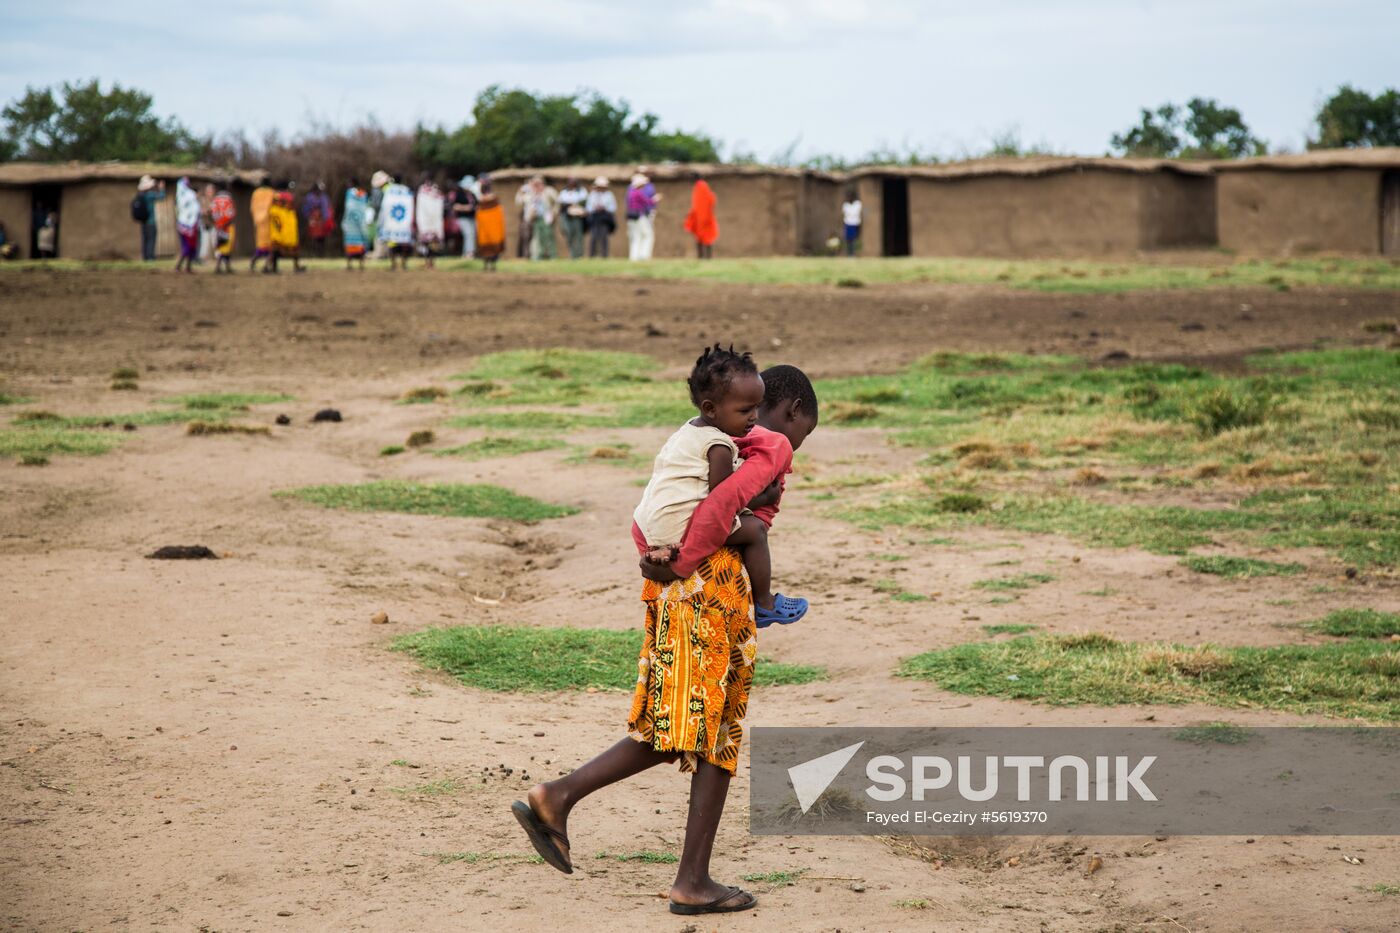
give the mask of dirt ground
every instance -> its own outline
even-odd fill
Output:
[[[1394,930],[1400,901],[1362,889],[1400,882],[1400,843],[1393,838],[1265,837],[877,839],[749,836],[743,763],[719,834],[715,875],[759,894],[756,911],[689,924],[664,908],[673,866],[594,857],[601,853],[679,849],[688,788],[675,771],[659,769],[589,799],[570,820],[577,872],[569,877],[516,857],[531,851],[507,809],[532,781],[575,765],[620,736],[630,697],[618,692],[525,696],[471,690],[384,649],[393,636],[431,624],[492,622],[628,629],[641,621],[627,520],[638,493],[634,474],[610,465],[564,465],[561,450],[472,463],[420,454],[381,459],[378,449],[427,427],[451,444],[477,435],[441,427],[447,405],[394,405],[401,391],[446,379],[484,351],[557,345],[650,352],[680,371],[706,340],[731,341],[820,375],[891,370],[934,349],[987,349],[1233,362],[1245,351],[1362,338],[1360,323],[1400,310],[1393,293],[1292,290],[1060,295],[975,287],[757,288],[650,282],[315,272],[278,279],[131,273],[0,273],[0,372],[6,389],[57,413],[137,412],[178,391],[281,391],[296,401],[256,409],[249,420],[294,419],[268,437],[187,437],[179,425],[143,427],[107,456],[58,458],[42,470],[0,463],[0,925],[8,929],[329,930],[739,930]],[[956,533],[954,545],[918,549],[897,576],[941,595],[928,603],[895,603],[871,585],[892,572],[874,556],[905,542],[828,519],[809,493],[792,493],[774,533],[775,563],[782,588],[812,596],[814,611],[799,627],[763,633],[762,652],[776,660],[826,665],[829,681],[754,691],[750,725],[1195,723],[1298,724],[1300,716],[1196,707],[1053,708],[957,695],[889,674],[903,656],[980,637],[979,625],[1011,621],[1119,636],[1259,645],[1291,638],[1278,625],[1323,614],[1344,599],[1400,609],[1400,592],[1374,582],[1342,595],[1312,591],[1335,571],[1318,554],[1292,553],[1310,572],[1268,581],[1184,580],[1173,559],[1135,551],[1093,550],[1056,537],[981,531]],[[497,521],[327,511],[270,495],[290,486],[382,478],[498,483],[581,511],[530,527]],[[900,469],[912,459],[873,431],[822,429],[807,445],[812,471]],[[1004,559],[1057,578],[1020,602],[995,606],[969,584]],[[223,560],[167,563],[142,557],[163,544],[208,544]],[[626,430],[583,435],[583,442],[658,445],[665,431]],[[107,376],[119,364],[142,369],[139,392],[109,392]],[[395,791],[450,777],[467,789],[438,798]],[[740,875],[806,869],[794,887],[742,882]],[[324,404],[344,411],[342,424],[308,423]],[[468,852],[506,857],[441,862],[436,854]],[[503,763],[513,775],[480,779]]]

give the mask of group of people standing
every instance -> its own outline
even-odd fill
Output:
[[[351,178],[338,217],[347,269],[365,267],[365,258],[389,258],[391,269],[405,268],[416,254],[431,269],[437,256],[445,254],[481,259],[490,270],[506,250],[505,214],[489,176],[465,176],[443,189],[426,173],[412,189],[399,176],[377,170],[366,187]],[[556,258],[560,234],[570,259],[610,257],[610,238],[619,226],[618,210],[626,212],[629,260],[651,260],[655,242],[655,216],[663,197],[641,169],[632,176],[620,205],[607,177],[597,176],[590,187],[573,177],[558,191],[539,174],[528,179],[514,196],[519,219],[516,256],[538,261]],[[280,260],[290,260],[295,272],[304,271],[302,240],[304,230],[310,254],[323,258],[337,223],[337,210],[323,181],[298,199],[295,183],[287,180],[272,184],[265,182],[254,190],[248,204],[256,242],[248,270],[277,273]],[[175,271],[193,273],[195,263],[213,257],[216,273],[231,274],[237,210],[228,185],[209,182],[198,192],[187,176],[176,182],[174,213],[180,248]],[[683,226],[695,240],[697,258],[711,258],[719,232],[714,191],[698,173],[692,173],[692,201]],[[157,202],[166,199],[166,183],[144,175],[132,204],[132,218],[141,225],[142,260],[155,259],[157,232]]]
[[[609,258],[611,236],[617,229],[619,203],[606,176],[598,176],[589,187],[577,178],[569,178],[562,189],[557,190],[538,174],[525,181],[514,197],[520,219],[516,248],[517,257],[548,261],[558,256],[557,239],[562,232],[569,259],[583,259],[586,249],[588,258]],[[655,238],[655,218],[662,196],[645,172],[640,170],[631,177],[622,204],[627,222],[628,260],[645,262],[653,257]],[[693,173],[692,204],[684,225],[697,242],[697,258],[711,258],[720,231],[715,213],[717,201],[712,189],[697,173]]]

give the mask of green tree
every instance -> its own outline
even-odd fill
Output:
[[[1266,150],[1266,143],[1252,134],[1236,108],[1222,106],[1217,100],[1197,97],[1190,100],[1183,108],[1167,102],[1154,110],[1142,109],[1139,123],[1122,133],[1113,135],[1110,140],[1111,147],[1123,155],[1138,157],[1171,158],[1235,158],[1263,154]]]
[[[1217,100],[1197,97],[1188,101],[1184,124],[1185,135],[1191,142],[1179,154],[1186,158],[1239,158],[1264,154],[1267,145],[1251,133],[1237,108],[1221,106]]]
[[[452,171],[480,172],[505,166],[658,161],[717,161],[716,143],[707,137],[680,132],[660,133],[658,116],[647,112],[634,116],[625,101],[614,102],[593,91],[576,95],[536,95],[524,90],[491,86],[480,93],[474,103],[471,121],[453,130],[420,126],[415,133],[414,155],[423,163],[442,166]]]
[[[1400,90],[1386,89],[1373,96],[1362,90],[1344,85],[1321,106],[1316,117],[1317,137],[1309,140],[1309,148],[1350,148],[1380,146],[1400,146]]]
[[[151,112],[152,96],[143,92],[116,84],[105,93],[96,79],[86,83],[64,83],[56,88],[26,88],[24,95],[6,105],[0,113],[3,129],[0,155],[36,161],[94,161],[117,160],[191,163],[203,144],[174,118],[163,120]]]
[[[1168,158],[1179,152],[1181,147],[1180,128],[1180,118],[1178,108],[1171,104],[1164,104],[1155,110],[1142,109],[1139,124],[1120,134],[1114,134],[1110,140],[1111,147],[1126,156],[1152,158]]]

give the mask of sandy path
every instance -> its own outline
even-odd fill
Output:
[[[614,692],[558,696],[500,695],[464,688],[384,649],[394,634],[431,624],[497,622],[629,628],[639,621],[624,524],[638,492],[625,468],[563,465],[564,450],[476,463],[419,455],[382,460],[378,448],[441,419],[441,407],[392,405],[396,392],[461,371],[475,346],[423,361],[407,337],[382,344],[382,366],[304,341],[256,355],[258,319],[220,319],[215,350],[150,349],[151,331],[85,320],[96,337],[76,339],[81,311],[58,306],[42,280],[19,316],[7,308],[5,353],[16,386],[56,411],[141,410],[154,395],[193,390],[286,390],[295,422],[270,438],[186,438],[178,426],[144,428],[105,458],[60,458],[42,471],[0,465],[0,763],[4,840],[0,862],[0,916],[12,929],[544,930],[566,917],[580,929],[683,929],[654,895],[668,886],[671,867],[594,858],[597,853],[678,849],[685,804],[684,779],[660,770],[606,792],[580,809],[571,825],[580,871],[570,878],[512,858],[439,863],[433,853],[529,853],[505,807],[535,778],[572,765],[618,737],[629,698]],[[1300,723],[1297,717],[1185,707],[1053,708],[961,697],[888,675],[901,656],[979,636],[980,624],[1024,620],[1053,631],[1101,630],[1124,638],[1169,637],[1252,645],[1289,639],[1277,624],[1319,614],[1363,594],[1309,592],[1335,572],[1322,555],[1300,552],[1310,574],[1268,584],[1185,582],[1170,558],[1092,549],[1052,537],[966,532],[892,567],[872,555],[906,545],[899,536],[866,534],[822,515],[826,504],[795,491],[774,535],[779,571],[819,607],[802,627],[764,637],[763,652],[780,660],[828,665],[830,681],[756,692],[751,723],[1062,724],[1164,722]],[[1400,854],[1394,839],[1244,838],[932,840],[947,859],[939,868],[879,839],[749,837],[744,816],[748,784],[740,771],[718,844],[717,876],[808,869],[799,885],[763,893],[757,912],[702,924],[698,929],[989,930],[1390,930],[1395,902],[1357,888],[1400,880]],[[430,517],[330,512],[270,497],[278,487],[388,477],[501,483],[584,511],[535,526]],[[905,468],[908,454],[881,444],[877,433],[820,430],[807,447],[816,475]],[[992,605],[970,582],[1011,570],[1052,572],[1057,579],[1010,605]],[[897,330],[852,329],[856,360],[898,362],[914,350]],[[129,356],[162,360],[134,397],[103,389],[105,371]],[[229,556],[217,562],[165,563],[140,556],[164,543],[204,543]],[[872,585],[890,576],[937,599],[895,604]],[[465,791],[435,798],[394,792],[444,778],[465,779]],[[305,416],[325,401],[345,410],[345,424],[309,426]],[[1400,607],[1396,591],[1361,583],[1369,605]],[[1343,329],[1330,309],[1293,343]],[[809,353],[834,372],[854,363],[831,347]],[[665,432],[606,432],[648,449]],[[128,278],[93,276],[82,288],[129,288]],[[509,282],[558,302],[566,288]],[[513,766],[512,777],[480,783],[481,769]],[[1116,314],[1111,297],[1088,303],[1089,315]],[[1090,878],[1082,870],[1095,850],[1106,866]],[[367,621],[381,608],[395,620],[383,628]],[[181,368],[194,353],[208,368]],[[441,430],[446,443],[473,435]]]

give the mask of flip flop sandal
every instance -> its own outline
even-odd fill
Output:
[[[757,905],[757,899],[751,894],[735,886],[730,886],[721,896],[705,904],[683,904],[671,901],[669,905],[670,911],[675,914],[686,915],[698,915],[702,914],[738,912],[750,909]],[[723,906],[737,895],[744,895],[737,903],[727,906]]]
[[[566,835],[545,825],[535,813],[529,804],[516,800],[511,806],[511,810],[524,830],[537,852],[546,863],[567,874],[573,873],[572,864],[555,842],[567,847],[571,846]]]
[[[755,617],[756,627],[761,628],[767,627],[775,623],[787,625],[795,622],[804,617],[809,607],[808,600],[801,598],[786,597],[781,594],[774,594],[774,608],[770,610],[755,606]]]

